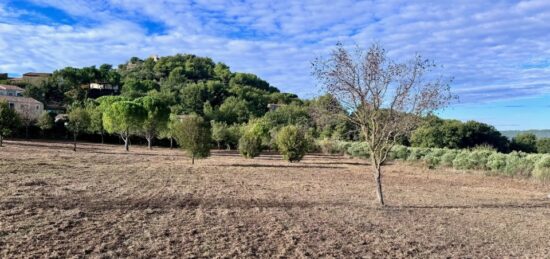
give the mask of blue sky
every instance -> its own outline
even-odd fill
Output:
[[[309,99],[321,92],[311,75],[310,63],[315,57],[327,55],[337,42],[366,46],[375,41],[380,42],[394,59],[403,59],[418,52],[443,66],[445,75],[454,77],[452,88],[461,101],[439,114],[444,117],[487,122],[502,130],[511,129],[550,129],[550,0],[518,1],[401,1],[397,0],[375,1],[280,1],[166,0],[162,1],[138,0],[0,0],[0,71],[16,74],[32,71],[49,71],[67,66],[79,67],[106,63],[119,64],[134,56],[147,57],[152,54],[167,55],[186,53],[208,56],[228,64],[233,70],[255,73],[281,89]]]

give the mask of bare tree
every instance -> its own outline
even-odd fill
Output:
[[[410,61],[402,63],[395,63],[387,57],[386,52],[381,46],[375,43],[366,50],[358,47],[350,51],[338,43],[328,59],[318,58],[313,63],[313,74],[324,88],[338,99],[349,113],[348,119],[359,127],[365,138],[370,153],[379,204],[383,206],[384,202],[382,187],[382,165],[387,159],[389,153],[399,138],[409,134],[420,123],[420,117],[428,114],[449,104],[452,98],[449,85],[449,81],[440,76],[434,76],[433,72],[437,66],[432,62],[417,55]]]
[[[29,139],[29,129],[32,125],[36,123],[36,117],[33,110],[29,104],[22,104],[19,113],[19,118],[20,116],[21,123],[25,128],[25,139]]]

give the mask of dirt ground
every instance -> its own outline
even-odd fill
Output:
[[[252,160],[241,158],[234,152],[214,151],[211,158],[198,161],[193,167],[182,151],[159,148],[150,151],[142,147],[131,147],[131,153],[123,152],[123,146],[80,144],[78,152],[72,152],[70,143],[6,141],[0,151],[0,257],[67,257],[72,255],[95,257],[292,257],[490,257],[494,258],[524,256],[540,258],[550,256],[550,186],[529,180],[482,176],[476,173],[447,170],[427,170],[421,166],[398,164],[386,166],[383,179],[388,207],[380,208],[376,203],[373,181],[366,162],[337,156],[309,155],[301,162],[292,164],[282,161],[279,155],[264,155]]]

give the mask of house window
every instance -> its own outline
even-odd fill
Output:
[[[39,108],[38,104],[36,107],[36,110],[40,109]]]
[[[13,103],[9,103],[9,107],[10,109],[14,109],[15,108],[15,104]]]

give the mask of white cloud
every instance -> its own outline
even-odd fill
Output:
[[[80,22],[66,26],[31,24],[6,15],[7,5],[0,5],[0,52],[5,53],[0,59],[0,70],[19,73],[35,70],[51,70],[66,66],[81,66],[105,63],[120,64],[132,56],[146,57],[151,54],[167,55],[178,53],[191,53],[210,56],[213,60],[227,62],[233,70],[256,73],[282,89],[308,96],[318,93],[310,73],[310,60],[319,55],[326,55],[337,41],[367,45],[376,40],[380,41],[394,58],[400,59],[419,52],[443,65],[448,74],[455,77],[454,86],[464,102],[475,101],[488,101],[501,98],[549,93],[550,77],[547,67],[528,67],[535,60],[550,60],[550,1],[494,2],[475,2],[453,1],[446,2],[374,1],[232,1],[210,0],[189,1],[107,0],[82,1],[56,0],[32,0],[36,4],[54,7],[62,10]],[[143,25],[144,21],[159,23],[165,27],[162,33],[151,34]]]

